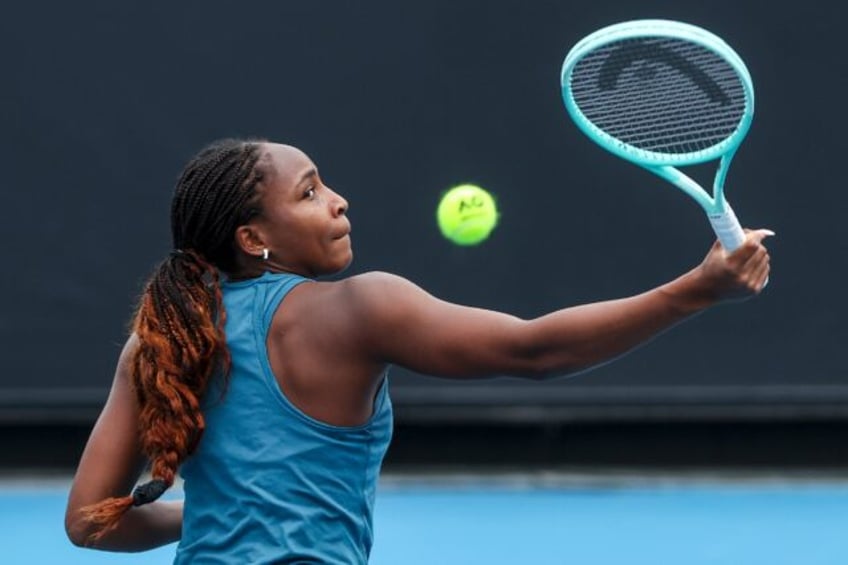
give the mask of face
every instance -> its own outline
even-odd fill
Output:
[[[345,269],[352,260],[350,233],[351,227],[346,215],[348,204],[346,200],[323,183],[316,166],[304,153],[294,147],[276,144],[266,144],[260,164],[272,171],[259,187],[262,213],[249,222],[259,245],[269,249],[268,267],[312,277],[336,273]]]

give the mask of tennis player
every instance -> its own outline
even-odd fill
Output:
[[[188,163],[175,188],[171,216],[174,251],[155,269],[140,300],[131,333],[119,358],[110,395],[85,447],[67,502],[66,531],[74,544],[112,551],[139,551],[178,541],[176,564],[367,563],[373,539],[372,516],[380,466],[392,434],[392,411],[386,375],[389,365],[400,365],[421,373],[459,379],[506,375],[536,380],[575,374],[621,356],[676,324],[718,303],[745,299],[759,293],[769,273],[769,256],[762,242],[768,230],[749,231],[744,245],[728,256],[717,242],[698,266],[669,283],[629,298],[563,309],[532,320],[440,301],[401,277],[375,272],[324,283],[317,278],[344,270],[353,259],[346,200],[323,183],[314,162],[293,146],[227,139],[207,147]],[[185,501],[158,501],[179,472],[184,480]],[[136,485],[148,465],[151,480]]]

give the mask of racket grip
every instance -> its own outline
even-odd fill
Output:
[[[723,213],[713,214],[708,214],[709,219],[714,231],[725,250],[730,254],[745,242],[745,234],[735,214],[729,204],[725,202],[725,208]]]

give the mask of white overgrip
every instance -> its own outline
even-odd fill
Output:
[[[735,214],[729,204],[725,201],[725,209],[723,213],[713,214],[708,214],[710,222],[719,240],[726,251],[730,253],[740,247],[745,242],[745,234]]]

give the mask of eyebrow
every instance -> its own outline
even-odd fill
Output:
[[[297,182],[295,186],[298,186],[303,183],[306,179],[317,176],[317,169],[313,167],[304,173]]]

